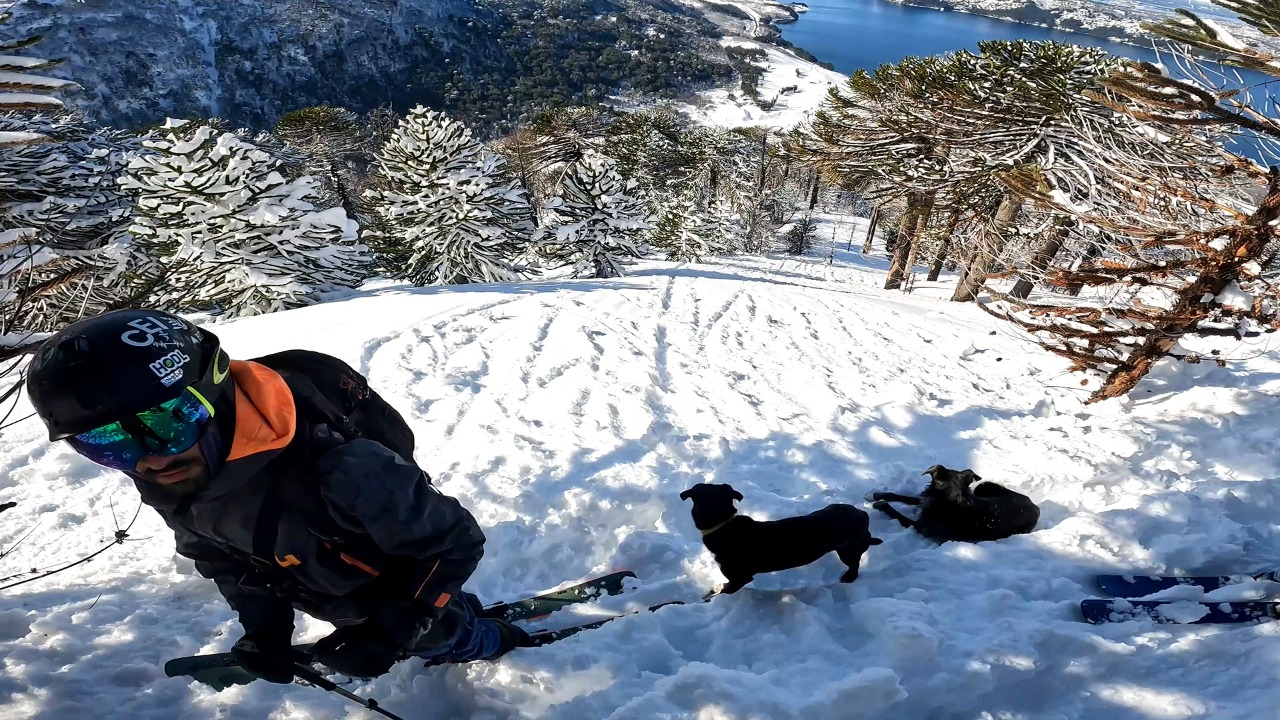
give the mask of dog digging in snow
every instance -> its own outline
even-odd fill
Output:
[[[932,477],[929,486],[917,497],[888,492],[874,492],[868,495],[875,508],[895,519],[905,527],[914,529],[922,535],[937,542],[957,541],[974,542],[997,540],[1034,530],[1040,515],[1039,509],[1029,497],[992,482],[984,482],[972,488],[981,478],[971,470],[956,471],[936,464],[922,474]],[[913,521],[891,506],[890,501],[920,506],[919,517]]]
[[[829,552],[835,552],[848,569],[839,579],[843,584],[857,580],[860,561],[869,547],[883,542],[869,534],[869,514],[851,505],[833,504],[807,515],[762,522],[738,514],[733,502],[745,499],[731,485],[702,483],[683,491],[679,499],[694,501],[690,516],[701,533],[704,544],[712,554],[728,581],[721,592],[731,594],[751,582],[756,574],[780,571],[810,564]]]

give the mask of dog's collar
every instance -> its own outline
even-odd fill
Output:
[[[731,515],[728,519],[710,528],[700,530],[702,536],[704,537],[720,529],[729,523],[737,515]]]

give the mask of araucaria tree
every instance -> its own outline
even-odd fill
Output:
[[[65,105],[53,94],[79,87],[73,82],[36,74],[56,66],[61,62],[12,54],[40,42],[39,35],[0,41],[0,158],[0,355],[21,354],[36,341],[30,332],[52,329],[83,312],[88,301],[84,293],[94,287],[92,259],[113,232],[111,214],[112,192],[96,193],[95,188],[119,161],[103,143],[91,147],[89,141],[69,149],[62,141],[77,133],[67,132],[65,138],[51,138],[48,131],[57,125],[66,130],[72,123],[58,123],[42,113],[60,113]],[[12,19],[12,13],[0,13],[0,27]],[[97,216],[86,216],[86,206],[104,211]]]
[[[1071,268],[1047,272],[1048,283],[1065,287],[1092,287],[1073,303],[1007,302],[998,312],[1040,335],[1048,348],[1071,359],[1077,367],[1104,375],[1091,400],[1101,400],[1126,394],[1163,357],[1197,361],[1201,357],[1179,344],[1189,336],[1208,334],[1233,335],[1280,328],[1280,292],[1266,276],[1266,267],[1274,263],[1280,210],[1280,172],[1214,146],[1204,147],[1202,160],[1175,173],[1153,172],[1149,154],[1100,164],[1099,181],[1115,190],[1110,200],[1078,207],[1062,202],[1062,193],[1052,193],[1041,200],[1099,229],[1109,241]],[[1226,133],[1247,133],[1255,140],[1280,141],[1280,121],[1241,100],[1236,91],[1220,91],[1195,78],[1178,78],[1148,63],[1128,63],[1107,75],[1095,97],[1098,102],[1159,132],[1148,132],[1163,147],[1179,144],[1203,147],[1205,139]],[[1217,24],[1180,9],[1178,18],[1148,28],[1194,48],[1224,55],[1228,62],[1278,76],[1275,51],[1248,46]],[[1274,38],[1280,14],[1274,3],[1214,1]]]
[[[378,219],[366,236],[380,256],[379,263],[388,274],[422,285],[507,281],[520,278],[527,272],[518,259],[529,246],[534,228],[531,208],[523,190],[507,172],[502,158],[486,152],[465,126],[433,111],[418,106],[403,120],[378,155],[381,188],[367,193]]]
[[[613,161],[597,153],[589,153],[566,170],[556,195],[548,201],[546,208],[554,220],[548,225],[551,236],[547,241],[547,255],[564,265],[572,265],[574,276],[600,278],[619,277],[625,274],[623,269],[628,260],[642,256],[642,240],[645,233],[653,228],[648,219],[644,202],[632,194],[635,185],[624,182]]]
[[[116,184],[130,156],[139,146],[138,140],[111,131],[97,131],[68,118],[57,120],[42,116],[27,118],[0,116],[0,129],[17,126],[44,136],[40,142],[0,147],[0,232],[8,238],[0,243],[0,286],[9,290],[0,294],[0,334],[55,330],[85,314],[94,314],[131,301],[121,279],[132,263],[127,230],[133,201]]]
[[[151,152],[133,159],[121,187],[138,194],[131,231],[137,249],[155,262],[135,279],[152,292],[151,302],[177,309],[210,309],[231,316],[253,315],[310,304],[322,290],[357,285],[366,275],[368,251],[357,239],[357,226],[340,207],[317,211],[312,202],[316,194],[314,181],[307,176],[291,182],[278,172],[279,162],[264,151],[230,133],[222,133],[206,125],[170,121],[162,138],[144,143]]]

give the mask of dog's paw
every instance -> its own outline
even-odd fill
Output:
[[[872,504],[872,508],[877,510],[884,511],[892,509],[891,505],[887,501],[879,500]]]
[[[851,583],[857,580],[859,573],[858,568],[850,568],[840,576],[839,581],[842,583]]]
[[[876,502],[880,500],[883,494],[881,491],[870,491],[864,497],[865,502]]]

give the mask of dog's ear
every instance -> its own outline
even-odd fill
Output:
[[[682,501],[690,499],[691,493],[689,489],[688,489],[681,492],[679,496]]]
[[[936,464],[923,471],[922,475],[927,475],[935,478],[937,474],[946,470],[944,466]]]
[[[983,479],[970,469],[966,469],[959,474],[959,477],[964,484],[968,486],[981,481]]]
[[[727,483],[722,483],[720,486],[726,491],[727,491],[732,499],[740,501],[743,500],[743,496],[731,485]]]

